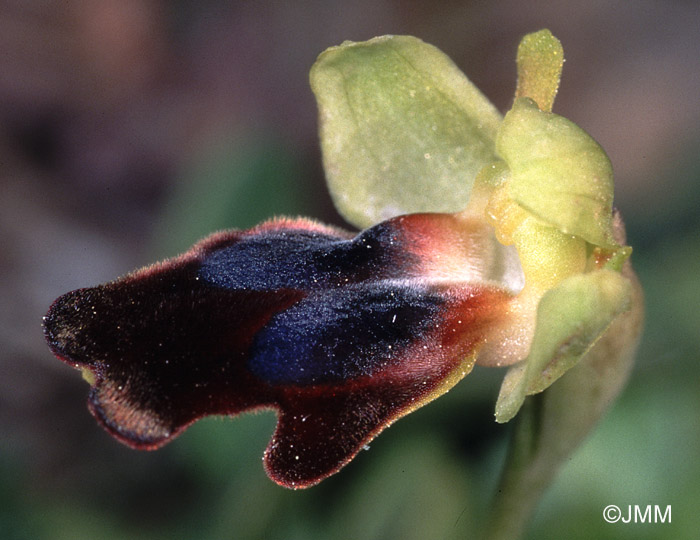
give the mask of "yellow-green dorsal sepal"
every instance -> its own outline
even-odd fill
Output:
[[[583,130],[567,119],[553,113],[541,111],[535,102],[528,98],[518,98],[502,123],[496,141],[496,151],[507,164],[510,174],[506,187],[509,198],[534,216],[565,234],[578,236],[591,244],[611,249],[618,247],[612,233],[613,174],[609,159],[600,146]]]

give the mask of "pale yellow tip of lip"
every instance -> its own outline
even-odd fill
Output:
[[[81,373],[84,380],[92,386],[95,384],[96,380],[94,372],[88,368],[80,368]]]

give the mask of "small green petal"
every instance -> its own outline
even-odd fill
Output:
[[[516,92],[516,99],[522,97],[528,97],[534,100],[542,111],[551,112],[554,100],[559,86],[564,59],[563,49],[560,41],[546,29],[525,36],[520,43],[517,55],[518,77]]]
[[[494,160],[494,140],[502,116],[442,51],[412,36],[384,36],[360,43],[346,42],[321,54],[311,70],[310,81],[318,103],[324,165],[332,198],[339,211],[350,223],[363,228],[397,215],[423,211],[452,212],[460,211],[467,205],[475,176],[481,168]]]
[[[507,422],[517,413],[526,396],[542,392],[580,360],[603,334],[617,316],[629,309],[632,290],[630,280],[614,270],[603,269],[586,274],[576,275],[568,278],[543,296],[538,306],[536,328],[528,358],[521,364],[511,369],[504,380],[496,407],[497,422]]]
[[[505,117],[496,141],[497,152],[506,162],[511,172],[508,188],[510,198],[538,218],[567,234],[579,236],[591,244],[611,248],[617,247],[612,235],[613,176],[610,161],[600,146],[583,130],[567,119],[555,114],[541,111],[530,98],[519,98]]]

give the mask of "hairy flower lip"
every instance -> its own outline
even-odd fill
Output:
[[[493,325],[504,319],[512,294],[486,277],[503,270],[501,259],[472,259],[480,245],[492,246],[486,228],[461,215],[417,214],[398,217],[351,236],[306,220],[279,220],[247,230],[215,234],[179,257],[147,267],[107,284],[66,293],[51,305],[44,322],[44,333],[52,351],[61,360],[80,369],[90,385],[89,410],[107,431],[130,447],[153,450],[171,440],[197,419],[210,414],[234,415],[256,409],[275,409],[279,422],[265,455],[265,469],[276,482],[292,488],[311,486],[346,465],[359,450],[388,425],[451,388],[472,369],[477,353]]]

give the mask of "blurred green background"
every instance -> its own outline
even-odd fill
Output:
[[[690,1],[580,2],[456,1],[256,2],[133,0],[7,1],[0,4],[0,539],[433,539],[468,538],[490,503],[510,428],[493,423],[493,407],[503,372],[478,368],[450,393],[394,425],[339,474],[306,491],[290,492],[271,483],[262,471],[261,456],[275,423],[271,413],[201,421],[164,449],[150,454],[128,450],[99,429],[85,408],[87,388],[78,373],[54,359],[42,341],[41,318],[54,298],[69,290],[104,282],[156,259],[177,254],[199,238],[219,228],[246,227],[275,214],[303,214],[343,226],[325,191],[316,132],[316,110],[306,77],[316,55],[329,46],[388,33],[415,35],[445,51],[502,111],[508,109],[515,85],[515,51],[521,35],[547,26],[562,41],[567,59],[555,110],[581,125],[607,149],[616,170],[616,203],[626,217],[634,264],[644,285],[647,304],[646,331],[628,388],[594,432],[564,468],[540,506],[527,536],[533,539],[691,539],[700,531],[700,315],[700,4]],[[673,506],[671,524],[606,524],[601,513],[608,504]]]

